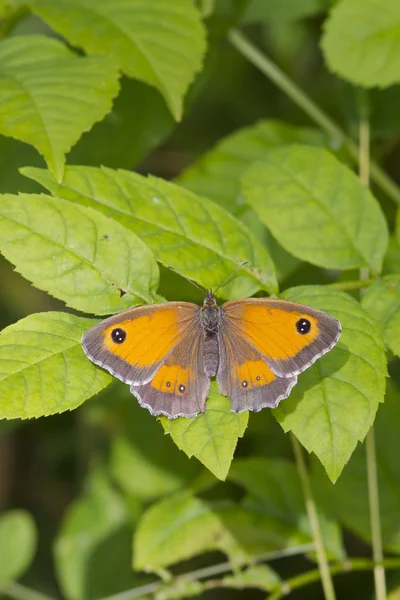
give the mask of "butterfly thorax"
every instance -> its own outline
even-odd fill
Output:
[[[209,333],[214,334],[218,332],[220,320],[220,310],[216,302],[215,296],[213,294],[209,289],[207,295],[203,303],[201,310],[201,323],[204,330]]]

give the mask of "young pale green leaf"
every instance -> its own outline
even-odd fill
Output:
[[[400,392],[398,388],[393,382],[389,381],[384,404],[380,407],[374,427],[379,490],[380,515],[383,543],[386,551],[400,554],[400,526],[399,522],[400,504],[399,490],[400,482],[400,464],[398,458],[398,453],[400,422]],[[368,503],[361,500],[368,497],[368,486],[367,465],[365,447],[359,445],[355,451],[350,461],[339,480],[334,486],[330,482],[316,460],[312,460],[312,482],[316,495],[318,503],[328,515],[336,519],[345,527],[359,536],[369,544],[371,543],[371,530],[369,508]]]
[[[396,0],[386,0],[383,4],[378,0],[340,0],[332,10],[329,17],[325,23],[325,31],[322,41],[322,47],[327,65],[337,74],[355,84],[370,87],[376,86],[385,87],[400,82],[400,3]]]
[[[291,430],[309,452],[314,452],[322,463],[331,480],[335,482],[356,447],[358,441],[362,441],[374,421],[378,405],[383,399],[385,390],[386,360],[383,341],[374,320],[362,309],[358,302],[345,293],[316,286],[303,286],[287,290],[284,295],[286,299],[315,307],[331,314],[341,322],[343,329],[342,335],[334,349],[321,358],[301,375],[289,398],[285,400],[274,410],[274,414],[285,431]]]
[[[152,505],[143,515],[138,525],[134,538],[134,568],[138,570],[153,571],[215,548],[217,537],[221,530],[221,524],[218,517],[206,502],[194,497],[187,492],[180,492]]]
[[[212,385],[210,395],[207,401],[206,411],[191,419],[181,418],[170,420],[162,416],[160,420],[166,433],[170,434],[176,445],[190,457],[194,456],[204,464],[218,479],[225,480],[228,472],[239,437],[243,437],[248,421],[248,411],[237,413],[232,412],[229,399],[219,394],[215,381]]]
[[[158,267],[150,251],[143,242],[130,231],[111,219],[90,208],[79,206],[61,199],[43,195],[32,195],[22,194],[17,196],[11,195],[0,195],[0,252],[15,265],[17,270],[37,287],[46,291],[73,308],[90,313],[105,314],[116,312],[138,303],[151,302],[158,283]]]
[[[140,0],[79,0],[64,0],[58,3],[51,0],[13,0],[14,3],[29,5],[32,10],[74,45],[82,47],[89,54],[107,54],[116,62],[126,75],[143,81],[157,88],[165,99],[175,119],[180,120],[182,113],[182,99],[195,74],[200,68],[206,47],[204,30],[199,13],[191,0],[153,0],[147,3]]]
[[[362,298],[362,306],[371,316],[375,318],[379,325],[386,345],[391,349],[394,354],[400,357],[400,275],[388,275],[377,281],[367,289]]]
[[[250,167],[242,178],[244,194],[249,203],[282,246],[296,257],[321,267],[344,269],[367,267],[374,272],[380,272],[388,241],[387,225],[380,206],[371,193],[348,168],[323,149],[295,145],[287,148],[272,150],[264,160]]]
[[[19,578],[29,566],[33,558],[36,551],[37,536],[35,524],[31,516],[28,512],[21,510],[14,510],[3,513],[0,519],[0,589],[4,588],[9,583]]]
[[[91,477],[90,485],[84,496],[70,505],[64,519],[54,547],[55,564],[59,582],[65,597],[69,600],[83,600],[88,597],[92,597],[88,591],[91,570],[97,569],[96,578],[102,577],[104,571],[108,572],[108,580],[117,577],[118,570],[114,556],[109,553],[107,557],[100,565],[97,561],[100,555],[99,547],[113,536],[127,523],[129,518],[128,511],[123,500],[110,485],[103,473],[96,473]],[[119,548],[113,547],[113,550],[121,561]]]
[[[274,293],[277,288],[274,266],[268,254],[253,233],[224,210],[206,198],[200,197],[176,185],[154,177],[145,177],[128,171],[86,167],[67,167],[62,184],[58,184],[50,172],[42,169],[24,168],[22,172],[40,183],[54,194],[83,205],[90,206],[119,222],[136,233],[149,247],[158,261],[174,268],[208,288],[215,288],[243,262],[248,261],[228,284],[223,287],[224,297],[238,297],[251,295],[261,288]]]
[[[269,519],[269,529],[284,540],[284,545],[309,543],[313,542],[313,537],[306,511],[305,503],[297,470],[294,464],[285,460],[254,457],[249,459],[238,459],[233,462],[228,479],[245,488],[248,494],[244,502],[244,506]],[[337,560],[344,560],[345,554],[340,530],[337,524],[321,513],[320,518],[321,528],[325,546],[331,557]]]
[[[313,15],[319,12],[325,8],[324,4],[324,0],[267,0],[250,0],[242,18],[243,23],[253,23],[270,21],[279,23],[299,20]]]
[[[32,145],[42,154],[56,179],[61,181],[64,169],[65,155],[84,132],[91,128],[95,122],[100,120],[111,110],[112,100],[117,94],[119,89],[117,68],[105,57],[79,57],[70,51],[62,42],[46,37],[29,35],[13,37],[0,42],[0,132],[4,135],[13,137]]]
[[[242,193],[240,180],[242,175],[251,164],[264,158],[268,152],[279,147],[296,143],[329,147],[329,138],[316,129],[295,127],[276,120],[263,120],[254,125],[241,129],[223,139],[211,150],[205,154],[179,176],[178,180],[180,184],[198,194],[210,198],[231,212],[235,214],[242,210],[245,200]]]
[[[83,332],[93,324],[93,320],[80,318],[66,313],[49,312],[30,315],[0,332],[0,417],[9,419],[38,417],[74,409],[103,388],[111,381],[111,377],[100,369],[96,368],[84,355],[80,342]]]
[[[224,577],[222,581],[224,587],[235,588],[239,589],[254,588],[269,592],[277,587],[280,583],[281,579],[277,573],[267,565],[254,565],[245,570],[236,572],[235,574]]]
[[[380,206],[371,193],[352,172],[327,151],[320,148],[293,146],[270,151],[265,160],[250,167],[242,178],[244,193],[247,200],[282,246],[292,254],[315,265],[328,268],[349,269],[368,267],[374,272],[380,271],[388,242],[388,233],[386,221]]]

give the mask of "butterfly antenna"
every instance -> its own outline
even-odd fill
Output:
[[[244,265],[249,264],[249,261],[246,261],[242,263],[222,282],[213,292],[213,294],[217,294],[215,293],[228,282],[237,272],[237,271],[241,269]]]
[[[168,265],[168,268],[173,271],[175,272],[197,288],[204,293],[207,291],[202,287],[200,286],[192,280],[179,271],[173,267]]]

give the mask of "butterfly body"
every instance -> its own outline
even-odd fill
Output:
[[[152,414],[175,418],[179,416],[192,417],[205,410],[211,377],[216,377],[220,392],[229,397],[233,411],[253,410],[257,411],[267,406],[276,407],[282,399],[288,396],[297,379],[297,375],[335,345],[340,335],[341,327],[338,321],[324,312],[298,304],[276,299],[244,299],[229,301],[219,307],[212,292],[208,291],[202,306],[184,302],[170,302],[133,308],[100,322],[84,334],[82,341],[84,351],[91,360],[130,385],[130,389],[141,405],[149,409]]]

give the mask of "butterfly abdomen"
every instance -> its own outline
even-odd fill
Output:
[[[216,333],[204,330],[204,368],[205,372],[208,377],[212,377],[216,376],[218,370],[219,362],[219,357],[218,338]]]

